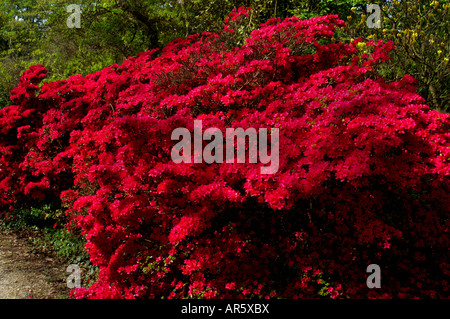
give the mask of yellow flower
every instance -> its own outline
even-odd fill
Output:
[[[351,10],[354,14],[356,11],[356,7],[352,7]]]
[[[442,53],[442,50],[438,50],[437,53],[439,57]]]
[[[366,45],[364,41],[363,43],[362,41],[358,43],[357,46],[358,49],[361,50],[364,48],[365,48]]]

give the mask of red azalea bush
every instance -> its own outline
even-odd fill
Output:
[[[107,298],[251,298],[356,297],[373,298],[448,297],[450,117],[429,109],[415,92],[414,79],[408,76],[396,83],[386,83],[377,76],[376,66],[387,59],[392,43],[345,44],[334,40],[335,28],[344,25],[335,14],[303,21],[297,18],[272,19],[253,32],[242,47],[232,47],[236,26],[249,14],[242,8],[230,14],[221,33],[205,33],[173,41],[157,56],[154,50],[85,77],[73,76],[66,80],[38,85],[46,74],[45,66],[37,65],[24,72],[19,84],[11,93],[12,105],[0,111],[0,206],[12,208],[41,201],[59,201],[67,210],[71,227],[80,227],[88,241],[86,247],[94,264],[99,266],[99,278],[91,287],[74,290],[76,297]],[[279,171],[272,175],[260,175],[261,164],[173,163],[171,131],[182,126],[192,131],[194,120],[203,120],[203,128],[279,128]],[[381,267],[382,289],[368,289],[366,267],[373,262]]]

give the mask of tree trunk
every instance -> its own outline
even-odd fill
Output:
[[[430,83],[429,86],[429,90],[431,95],[433,106],[433,108],[438,109],[439,109],[440,106],[438,101],[436,91],[432,83]]]
[[[125,12],[129,14],[136,20],[143,24],[146,30],[147,35],[149,40],[149,49],[154,49],[159,47],[159,33],[157,28],[157,24],[158,20],[149,16],[144,8],[140,7],[136,4],[131,5],[125,0],[117,0],[116,3],[119,8]]]

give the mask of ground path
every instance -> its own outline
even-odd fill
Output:
[[[67,298],[70,290],[67,288],[65,279],[67,275],[65,271],[67,266],[60,263],[53,258],[47,257],[41,254],[32,253],[33,248],[26,237],[9,232],[0,231],[0,299],[21,299],[25,298],[48,299],[54,299]]]

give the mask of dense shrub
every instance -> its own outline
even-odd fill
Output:
[[[233,47],[233,28],[247,17],[244,8],[230,15],[221,34],[206,33],[171,42],[160,54],[150,51],[85,77],[77,76],[38,87],[47,72],[42,65],[34,66],[24,73],[18,86],[11,94],[13,105],[0,110],[0,189],[5,196],[0,199],[0,205],[11,208],[35,201],[60,201],[71,220],[68,227],[80,227],[85,235],[91,261],[100,268],[98,280],[90,288],[75,290],[75,296],[99,298],[193,297],[216,298],[281,297],[286,298],[309,297],[448,297],[448,238],[450,154],[449,115],[430,110],[421,97],[415,93],[414,78],[407,76],[395,83],[386,83],[377,75],[376,66],[386,60],[393,44],[368,42],[362,51],[358,40],[348,45],[333,39],[335,28],[344,25],[334,14],[303,21],[297,18],[272,19],[253,32],[242,47]],[[203,119],[203,128],[212,127],[279,128],[280,166],[276,175],[260,175],[260,164],[173,163],[170,156],[172,147],[171,132],[180,126],[192,130],[195,119]],[[365,268],[372,263],[379,264],[382,270],[382,289],[367,289]]]

